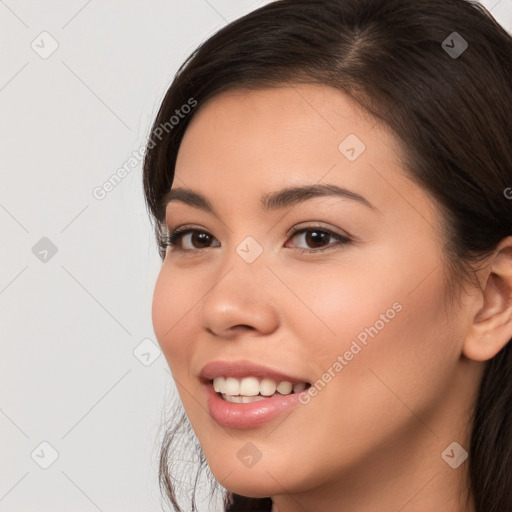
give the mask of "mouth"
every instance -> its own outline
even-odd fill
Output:
[[[274,366],[269,366],[246,360],[218,360],[209,362],[203,367],[198,376],[203,385],[208,411],[212,419],[223,427],[241,429],[258,427],[275,419],[282,414],[297,407],[300,403],[304,404],[302,397],[312,385],[304,376],[288,374]]]
[[[308,382],[293,382],[289,380],[276,380],[269,378],[259,378],[255,376],[248,376],[243,378],[239,378],[219,376],[209,380],[209,384],[221,399],[227,402],[236,403],[248,403],[290,395],[299,393],[309,388],[312,384]]]

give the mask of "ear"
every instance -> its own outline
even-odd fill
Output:
[[[485,361],[494,357],[512,338],[512,235],[502,240],[493,253],[490,264],[484,268],[484,279],[483,286],[479,293],[480,300],[463,344],[463,354],[470,359],[478,361]]]

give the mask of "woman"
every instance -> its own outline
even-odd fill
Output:
[[[161,453],[160,480],[175,510],[180,510],[174,482],[180,476],[167,468],[181,427],[189,422],[199,443],[200,460],[225,490],[225,511],[296,511],[511,512],[512,500],[512,38],[479,4],[461,0],[280,0],[267,5],[229,24],[199,47],[176,74],[156,117],[144,164],[144,189],[164,261],[154,291],[153,318],[155,333],[172,372],[186,414],[166,434]]]

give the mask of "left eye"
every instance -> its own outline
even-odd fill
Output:
[[[324,250],[330,248],[334,245],[343,245],[350,242],[349,238],[325,229],[313,228],[304,228],[294,231],[291,235],[292,238],[304,234],[304,241],[308,244],[312,244],[314,249],[302,248],[298,249],[304,252],[311,251],[317,252],[319,250]],[[337,244],[329,244],[320,248],[318,248],[317,244],[321,244],[329,241],[330,237],[339,243]],[[317,246],[315,251],[315,245]]]
[[[196,252],[208,247],[208,243],[215,239],[208,232],[192,228],[178,228],[170,234],[165,237],[159,245],[165,250],[169,246],[173,251],[190,252]],[[313,245],[313,248],[297,248],[302,252],[316,252],[324,250],[337,245],[345,245],[352,240],[347,237],[323,228],[311,227],[297,229],[290,234],[291,238],[304,234],[304,239],[307,244]],[[183,248],[183,241],[187,235],[192,235],[189,239],[192,244],[197,243],[201,246],[201,244],[207,244],[202,247],[192,247],[191,249]],[[330,244],[319,247],[317,246],[328,242],[331,238],[337,241],[337,244]]]

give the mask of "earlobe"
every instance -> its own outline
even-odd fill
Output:
[[[484,302],[474,316],[464,341],[463,352],[467,358],[477,361],[485,361],[494,357],[512,338],[512,235],[501,241],[494,253],[494,257],[491,262],[483,271],[486,277],[481,293]]]

